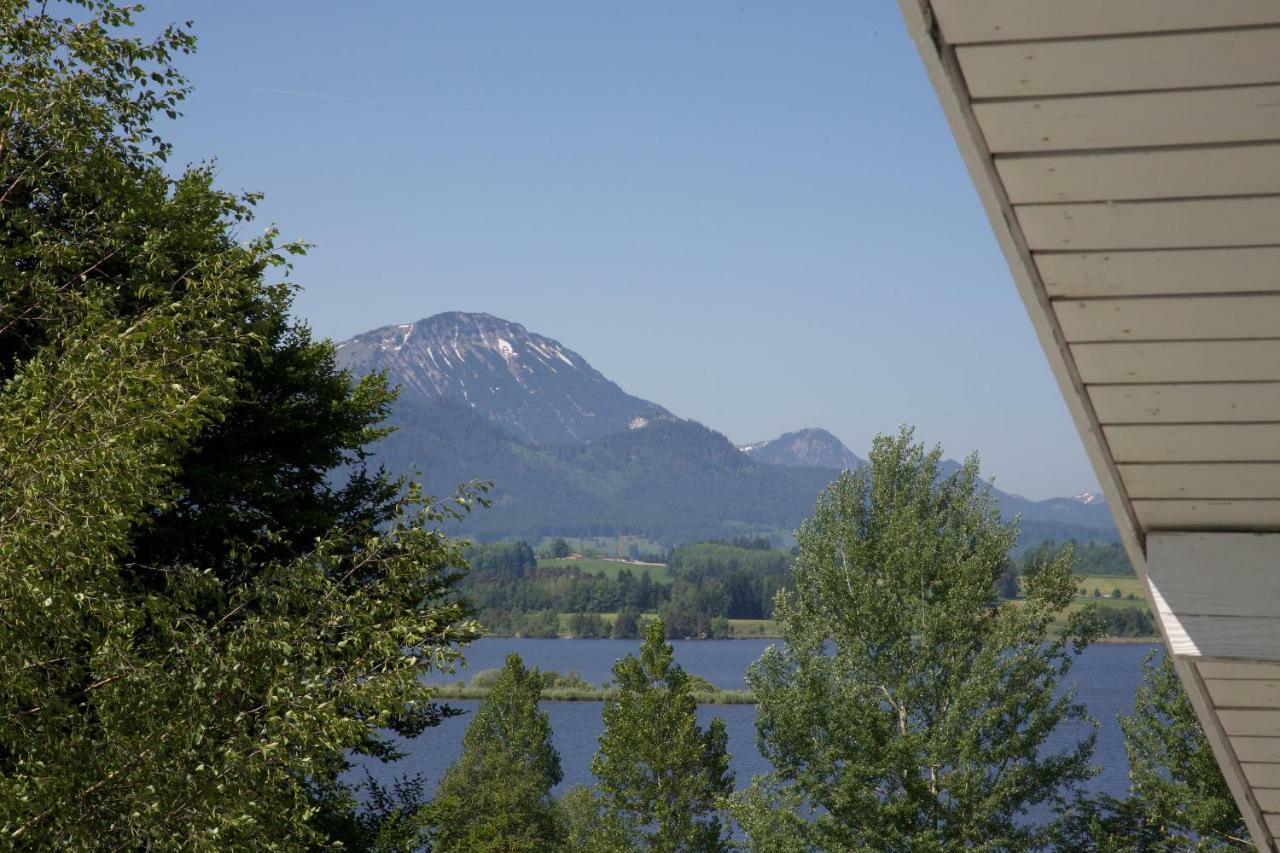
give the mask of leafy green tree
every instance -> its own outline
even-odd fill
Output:
[[[342,822],[337,826],[327,828],[323,824],[329,814],[320,816],[318,821],[331,839],[341,841],[346,848],[364,851],[418,853],[428,844],[431,830],[429,809],[422,807],[429,797],[425,780],[420,774],[397,779],[388,786],[379,782],[365,769],[365,782],[359,786],[361,806],[350,816],[341,811],[331,815]]]
[[[558,537],[549,544],[547,550],[547,554],[550,558],[561,559],[569,557],[572,553],[571,548],[566,539],[562,537]]]
[[[672,585],[669,599],[660,608],[663,623],[671,638],[706,638],[711,636],[712,630],[711,622],[716,605],[708,602],[708,597],[703,589],[687,581],[677,580]]]
[[[1133,713],[1120,719],[1130,766],[1130,789],[1125,799],[1103,795],[1079,797],[1066,812],[1054,840],[1060,849],[1086,849],[1133,853],[1167,853],[1171,851],[1221,851],[1253,849],[1249,834],[1169,656],[1163,656],[1157,665],[1154,652],[1144,661],[1143,679],[1136,689]]]
[[[1130,769],[1131,799],[1149,822],[1167,836],[1181,838],[1190,850],[1242,849],[1251,847],[1248,831],[1168,654],[1157,665],[1154,652],[1144,661],[1143,679],[1136,690],[1132,715],[1121,719]]]
[[[598,613],[584,613],[580,612],[573,615],[570,621],[570,631],[575,638],[607,638],[610,633],[610,627]]]
[[[525,615],[522,621],[522,626],[518,634],[523,637],[547,639],[553,639],[559,637],[560,627],[559,616],[555,610],[544,610]]]
[[[637,848],[666,853],[727,850],[727,835],[717,813],[717,801],[732,790],[733,777],[728,768],[727,736],[723,721],[716,718],[704,732],[698,724],[689,676],[674,662],[672,646],[664,641],[665,628],[660,619],[648,623],[638,659],[631,654],[617,661],[612,673],[619,690],[618,700],[605,704],[605,730],[592,766],[607,813],[624,826]]]
[[[1026,582],[1023,602],[1001,604],[994,590],[1016,536],[1015,526],[1002,524],[988,489],[980,489],[976,457],[947,478],[940,478],[940,448],[926,452],[905,428],[898,436],[877,438],[867,467],[842,476],[827,489],[798,535],[799,549],[789,590],[779,593],[775,609],[786,643],[771,648],[748,672],[758,703],[758,743],[775,769],[734,802],[737,815],[748,831],[775,838],[790,834],[806,849],[909,850],[1026,849],[1047,838],[1047,830],[1024,819],[1025,809],[1069,794],[1091,775],[1092,735],[1063,752],[1046,752],[1046,741],[1062,722],[1086,720],[1085,709],[1060,687],[1063,675],[1095,631],[1088,613],[1066,614],[1075,590],[1069,552],[1040,567]]]
[[[431,809],[436,828],[435,849],[439,851],[545,851],[559,844],[561,825],[551,790],[562,778],[560,759],[552,743],[548,717],[538,706],[543,680],[536,669],[526,669],[517,654],[509,655],[491,693],[482,701],[464,737],[462,757],[445,774]]]
[[[243,283],[214,267],[180,299],[127,323],[106,312],[92,314],[28,358],[0,393],[0,608],[0,830],[12,844],[77,848],[109,838],[130,848],[161,844],[196,847],[323,843],[325,837],[317,822],[315,778],[336,773],[332,761],[374,739],[388,709],[409,701],[429,705],[432,691],[419,681],[425,667],[455,659],[454,645],[476,634],[460,606],[448,602],[461,550],[431,529],[448,510],[410,497],[387,532],[353,542],[334,532],[297,559],[272,565],[235,589],[201,566],[168,565],[163,589],[139,596],[123,563],[136,519],[171,496],[173,462],[228,400],[237,350],[254,342],[224,313]],[[225,596],[225,609],[212,619],[190,605]]]
[[[558,805],[563,831],[562,849],[569,853],[588,851],[592,853],[630,853],[633,849],[626,829],[591,788],[580,785],[574,787],[559,799]]]
[[[1026,550],[1019,559],[1020,568],[1024,572],[1030,567],[1043,562],[1059,550],[1063,544],[1070,544],[1076,559],[1076,569],[1078,573],[1086,575],[1134,576],[1134,572],[1123,546],[1115,543],[1083,542],[1056,543],[1049,540]]]
[[[1020,592],[1020,574],[1017,564],[1012,560],[1006,558],[997,582],[997,591],[1001,598],[1008,600],[1016,599]]]
[[[1171,837],[1152,824],[1141,805],[1132,798],[1119,799],[1104,795],[1093,797],[1081,794],[1068,806],[1063,806],[1053,829],[1050,850],[1094,850],[1109,853],[1166,853],[1186,849],[1180,841]]]
[[[633,610],[623,610],[617,614],[611,629],[611,634],[614,639],[633,639],[639,637],[640,633],[639,613]]]
[[[418,732],[441,715],[418,676],[430,665],[446,665],[476,629],[451,599],[461,552],[431,528],[466,509],[472,496],[434,504],[363,468],[360,446],[377,435],[389,396],[379,379],[356,383],[334,369],[331,349],[288,320],[289,288],[265,279],[301,246],[277,246],[273,234],[245,243],[236,237],[256,198],[218,192],[205,166],[168,177],[154,119],[174,115],[187,89],[172,60],[195,46],[189,33],[172,27],[150,42],[128,36],[132,10],[106,0],[64,3],[0,2],[0,375],[2,404],[0,579],[0,830],[12,844],[80,847],[111,838],[123,847],[322,843],[340,838],[355,811],[352,792],[337,781],[351,749],[391,757],[382,729]],[[329,485],[338,466],[350,469],[342,486]]]
[[[137,318],[183,294],[205,267],[223,258],[223,275],[236,275],[245,285],[223,309],[255,339],[254,347],[241,347],[228,367],[235,380],[221,415],[204,424],[173,466],[174,492],[165,505],[149,509],[131,535],[133,583],[152,590],[164,584],[157,565],[197,562],[226,579],[247,565],[296,557],[332,528],[371,533],[388,520],[401,484],[366,468],[366,445],[387,432],[380,425],[394,396],[377,375],[356,382],[335,367],[332,344],[313,341],[306,327],[289,318],[292,290],[283,283],[265,283],[264,272],[285,260],[281,254],[238,245],[235,230],[250,219],[256,195],[232,196],[215,189],[210,167],[191,168],[170,180],[163,168],[167,148],[150,127],[156,114],[174,114],[187,89],[171,58],[195,48],[191,34],[172,27],[150,44],[130,37],[131,11],[110,2],[88,1],[49,4],[6,3],[0,21],[8,109],[0,129],[0,184],[4,184],[0,253],[6,272],[0,340],[0,382],[16,374],[26,359],[81,320],[87,306],[119,318]]]

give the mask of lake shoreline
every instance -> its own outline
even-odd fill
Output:
[[[571,642],[528,639],[485,638],[464,647],[465,665],[452,672],[432,672],[427,682],[435,702],[463,712],[447,718],[421,738],[395,738],[395,744],[407,756],[400,762],[384,763],[373,757],[356,758],[350,779],[363,782],[366,769],[381,784],[391,786],[398,777],[421,774],[428,790],[434,790],[449,768],[461,756],[463,739],[481,699],[444,698],[443,691],[488,670],[500,669],[510,654],[519,654],[527,667],[582,680],[561,689],[596,689],[609,683],[617,659],[639,647],[639,641],[619,642],[580,640]],[[1063,682],[1098,724],[1079,720],[1056,728],[1045,745],[1048,751],[1073,749],[1081,738],[1097,736],[1094,763],[1103,770],[1087,783],[1090,793],[1124,797],[1129,785],[1127,754],[1118,719],[1131,714],[1134,694],[1142,679],[1142,663],[1149,651],[1159,651],[1159,644],[1095,643],[1072,665]],[[561,795],[576,785],[597,784],[591,768],[603,727],[602,701],[561,701],[550,694],[539,705],[548,716],[556,749],[560,753],[564,778],[554,792]],[[749,691],[744,674],[772,641],[673,641],[674,659],[688,673],[699,677],[719,689]],[[774,770],[757,746],[757,704],[699,704],[697,709],[699,724],[705,728],[716,717],[725,721],[731,768],[744,789],[754,776]]]

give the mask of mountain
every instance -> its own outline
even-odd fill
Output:
[[[569,444],[599,438],[641,422],[672,417],[663,407],[627,394],[587,363],[586,359],[553,339],[529,332],[524,326],[482,313],[447,312],[408,324],[382,327],[346,340],[337,346],[338,364],[359,374],[385,370],[391,383],[401,386],[401,397],[420,402],[452,396],[460,399],[515,437],[538,445]]]
[[[577,445],[532,445],[509,434],[458,397],[448,396],[433,400],[407,399],[397,403],[390,420],[396,431],[376,444],[374,462],[402,472],[420,469],[430,492],[440,495],[469,480],[493,481],[492,505],[467,517],[461,531],[478,541],[517,537],[533,541],[549,536],[607,536],[638,533],[665,544],[760,535],[784,538],[810,514],[816,497],[835,475],[831,470],[763,465],[743,455],[726,437],[692,420],[660,419]]]
[[[841,470],[866,464],[827,431],[809,428],[739,449],[723,435],[695,421],[680,419],[658,405],[627,394],[563,344],[491,315],[450,312],[361,334],[337,345],[339,364],[357,374],[383,370],[402,390],[388,421],[396,430],[373,446],[373,461],[399,473],[421,472],[429,492],[444,495],[466,480],[493,481],[492,506],[469,515],[460,531],[476,540],[641,534],[664,544],[762,534],[784,541],[810,513],[820,492]],[[1047,540],[1116,541],[1116,534],[1104,501],[1071,497],[1035,502],[996,491],[1004,515],[1022,514],[1023,547]]]
[[[980,480],[982,485],[991,487],[992,493],[999,503],[1002,515],[1006,520],[1019,519],[1020,534],[1019,549],[1032,547],[1044,541],[1091,541],[1120,542],[1109,507],[1101,495],[1089,493],[1073,497],[1058,497],[1035,501],[1016,494],[1004,492],[988,481]],[[940,475],[948,476],[961,467],[961,462],[947,458],[940,464]]]
[[[755,460],[769,464],[789,466],[815,467],[838,470],[853,470],[867,463],[846,447],[841,441],[828,431],[818,428],[807,428],[784,434],[775,439],[739,446],[739,450]]]

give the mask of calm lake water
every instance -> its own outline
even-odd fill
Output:
[[[1142,644],[1101,644],[1088,649],[1074,666],[1069,681],[1099,724],[1095,763],[1103,769],[1091,787],[1120,796],[1126,791],[1127,763],[1117,717],[1130,712],[1134,689],[1140,679],[1142,659],[1155,646]],[[479,670],[500,668],[507,654],[517,652],[527,665],[564,673],[574,669],[587,681],[598,684],[608,681],[614,660],[639,648],[639,641],[597,640],[485,638],[466,648],[467,668],[442,680],[468,679]],[[448,703],[466,712],[400,746],[409,756],[388,766],[371,760],[367,767],[378,781],[389,782],[398,776],[422,774],[433,791],[447,768],[459,757],[464,732],[478,702],[454,701]],[[590,765],[603,727],[601,702],[546,702],[542,707],[548,712],[565,777],[557,794],[572,786],[592,783]],[[745,669],[774,641],[770,640],[673,641],[676,660],[686,671],[701,675],[722,688],[746,688]],[[716,715],[725,720],[738,788],[747,786],[753,775],[771,769],[755,748],[754,705],[700,706],[699,719],[704,725]],[[1065,749],[1089,730],[1083,726],[1062,727],[1049,744],[1049,749]]]

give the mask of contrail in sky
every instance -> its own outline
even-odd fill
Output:
[[[349,97],[327,94],[256,86],[248,86],[248,90],[260,92],[274,94],[329,100],[405,110],[412,110],[413,108],[405,105],[383,102],[367,99]]]

